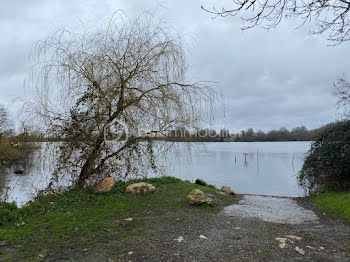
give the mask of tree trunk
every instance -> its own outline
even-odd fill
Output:
[[[95,144],[94,148],[90,155],[89,155],[80,172],[78,181],[77,181],[76,185],[78,188],[82,188],[85,186],[86,180],[94,174],[94,170],[93,166],[100,150],[103,141],[103,137],[101,135],[97,140]]]

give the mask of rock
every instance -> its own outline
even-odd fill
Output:
[[[181,236],[180,236],[176,239],[173,240],[177,241],[181,243],[183,240],[184,242],[184,238]]]
[[[114,178],[110,177],[107,177],[102,180],[103,181],[98,182],[95,186],[95,191],[98,192],[107,192],[111,190],[116,183],[116,180]]]
[[[202,179],[196,179],[195,184],[202,185],[203,186],[207,186],[207,183]]]
[[[295,247],[295,251],[296,251],[301,254],[304,255],[305,255],[305,251],[302,249],[298,247]]]
[[[288,248],[287,242],[286,244],[287,238],[283,238],[277,237],[275,239],[280,242],[279,247],[282,249],[286,248],[287,246]]]
[[[300,237],[293,235],[286,235],[286,237],[297,240],[302,240],[302,237]]]
[[[155,191],[155,187],[151,184],[145,183],[146,182],[142,182],[138,183],[132,184],[127,187],[125,192],[127,193],[136,194],[144,194]]]
[[[233,190],[228,186],[223,186],[221,189],[221,191],[227,194],[235,194]]]
[[[191,204],[195,204],[199,205],[205,203],[210,204],[208,205],[213,205],[214,203],[214,201],[205,195],[204,192],[198,189],[193,189],[187,197],[188,202]]]

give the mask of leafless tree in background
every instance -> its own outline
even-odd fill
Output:
[[[9,122],[8,113],[5,107],[1,105],[0,106],[0,137],[4,135],[9,128]]]
[[[342,118],[346,119],[350,119],[350,83],[344,76],[340,78],[339,78],[337,82],[334,85],[334,90],[333,95],[334,95],[338,98],[337,105],[337,109],[341,111],[340,113]]]
[[[154,157],[154,146],[152,142],[141,142],[140,132],[147,133],[162,133],[180,126],[190,128],[200,120],[201,115],[212,102],[213,93],[211,89],[201,82],[193,83],[187,79],[187,67],[184,39],[158,21],[153,21],[152,14],[146,13],[132,21],[123,12],[117,12],[108,24],[99,28],[87,27],[83,33],[76,33],[61,29],[45,41],[38,42],[33,51],[32,58],[36,65],[30,77],[37,90],[37,101],[29,106],[47,127],[47,132],[64,139],[59,149],[60,156],[58,170],[69,169],[78,188],[85,186],[86,182],[105,175],[115,174],[121,177],[129,175],[147,174],[148,167],[157,168]],[[108,142],[104,137],[112,137],[116,134],[121,135],[126,141]],[[164,143],[164,151],[170,144]]]
[[[212,14],[216,17],[220,16],[223,17],[240,15],[245,25],[241,28],[244,30],[260,25],[267,29],[275,28],[284,18],[298,17],[302,19],[301,27],[308,22],[314,21],[316,25],[315,30],[311,31],[312,34],[319,34],[328,33],[328,39],[335,44],[339,44],[350,40],[350,23],[349,19],[350,1],[346,0],[287,0],[233,0],[232,6],[228,8],[223,7],[219,8],[215,7],[210,8],[202,6],[202,9]]]

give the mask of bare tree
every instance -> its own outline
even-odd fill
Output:
[[[337,105],[337,109],[342,112],[340,112],[342,118],[346,119],[350,119],[350,83],[344,76],[339,78],[337,82],[334,84],[334,88],[333,95],[334,95],[338,98]]]
[[[302,20],[301,27],[307,22],[314,21],[316,25],[316,29],[310,33],[315,34],[319,34],[328,33],[328,39],[335,44],[339,44],[350,40],[350,23],[349,19],[350,1],[346,0],[309,0],[305,1],[289,0],[233,0],[232,8],[227,8],[223,7],[219,9],[215,7],[212,8],[202,7],[202,9],[212,14],[216,17],[220,16],[222,17],[242,15],[242,18],[245,24],[241,29],[244,30],[260,25],[267,29],[274,28],[280,23],[283,18],[300,17]]]
[[[4,106],[0,105],[0,137],[2,136],[8,131],[9,127],[9,122],[8,113]]]
[[[150,133],[164,133],[178,126],[189,127],[196,124],[200,119],[201,112],[211,100],[213,96],[212,90],[202,82],[192,83],[187,79],[187,64],[183,38],[176,35],[174,31],[158,21],[153,21],[152,14],[146,13],[132,21],[123,12],[117,12],[107,25],[97,28],[86,27],[84,33],[77,33],[65,30],[59,30],[45,41],[39,41],[33,50],[32,57],[36,64],[30,78],[37,89],[37,100],[31,107],[47,127],[47,131],[63,139],[60,149],[60,164],[56,170],[69,169],[78,187],[84,187],[86,183],[104,175],[113,173],[123,177],[129,175],[146,174],[149,167],[157,168],[154,155],[154,144],[150,142],[142,142],[141,138]],[[106,137],[113,138],[118,137],[119,141],[107,141]],[[164,150],[170,146],[163,143]]]

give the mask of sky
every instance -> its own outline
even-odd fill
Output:
[[[215,128],[223,127],[233,131],[251,127],[256,130],[260,129],[266,131],[284,126],[290,129],[304,124],[309,130],[337,120],[336,99],[332,94],[333,83],[350,68],[349,42],[335,47],[328,46],[325,36],[310,36],[308,33],[312,24],[308,24],[302,28],[296,29],[300,21],[296,20],[285,20],[276,29],[268,31],[258,27],[247,31],[241,31],[242,23],[239,17],[229,17],[212,19],[212,15],[201,10],[200,6],[230,6],[230,0],[213,1],[191,0],[164,1],[148,0],[33,0],[29,1],[17,0],[2,0],[0,12],[0,104],[6,105],[16,123],[21,102],[31,100],[33,95],[32,90],[24,88],[24,83],[29,71],[29,54],[34,43],[47,37],[58,28],[73,28],[82,22],[102,23],[118,9],[124,10],[131,18],[146,9],[157,9],[157,14],[170,26],[176,29],[178,33],[190,38],[191,42],[188,56],[191,78],[212,82],[219,95],[215,112],[215,120],[208,124]]]

